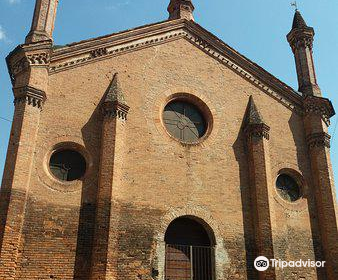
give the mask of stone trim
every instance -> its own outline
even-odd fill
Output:
[[[34,107],[39,107],[37,108],[42,109],[42,107],[46,99],[46,95],[45,92],[30,86],[26,86],[14,89],[13,88],[14,94],[14,104],[16,105],[21,103],[25,103]]]
[[[304,106],[305,114],[313,114],[320,115],[328,127],[330,124],[330,118],[335,115],[335,111],[332,104],[330,100],[325,98],[314,96],[306,96],[304,99]]]
[[[91,50],[79,56],[72,57],[55,65],[53,61],[49,70],[51,74],[71,68],[75,66],[81,65],[89,62],[92,60],[96,60],[103,57],[107,58],[118,55],[126,53],[131,51],[138,50],[142,49],[146,47],[151,46],[178,38],[182,38],[186,32],[180,31],[172,32],[166,34],[162,34],[162,36],[153,36],[143,39],[136,40],[132,42],[128,42],[124,44],[120,44],[116,46],[106,47],[99,47]]]
[[[250,139],[256,138],[261,139],[259,138],[264,138],[268,140],[269,140],[269,135],[270,127],[263,123],[261,124],[249,124],[244,130],[245,133],[249,141]]]
[[[315,133],[308,135],[306,139],[309,149],[311,150],[314,148],[319,147],[323,147],[330,148],[330,142],[331,136],[328,134],[324,132],[319,132],[321,133]]]
[[[277,100],[285,106],[299,114],[302,114],[301,96],[286,85],[270,74],[232,49],[216,37],[206,31],[196,24],[185,20],[175,20],[133,30],[133,35],[124,34],[130,32],[123,32],[110,36],[99,38],[94,40],[81,42],[55,51],[52,56],[51,65],[48,71],[51,75],[71,68],[134,51],[148,47],[183,38],[190,42],[250,82]],[[98,46],[93,49],[93,45]],[[160,30],[154,30],[155,28]]]
[[[102,106],[102,112],[104,116],[104,117],[111,118],[116,118],[124,120],[127,120],[127,115],[129,111],[130,107],[127,105],[116,102],[112,103],[108,102],[104,102]]]

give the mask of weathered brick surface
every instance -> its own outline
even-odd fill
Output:
[[[10,279],[15,277],[15,271],[17,264],[18,251],[21,240],[22,226],[24,220],[26,203],[28,188],[30,182],[33,163],[33,154],[35,146],[40,115],[39,108],[35,108],[20,102],[16,107],[9,145],[8,161],[6,163],[6,170],[4,173],[3,182],[1,190],[1,199],[0,203],[1,217],[1,254],[0,265],[2,269],[0,271],[0,278],[5,279]]]
[[[216,242],[216,279],[256,279],[257,275],[252,268],[252,262],[257,253],[254,212],[259,210],[253,206],[247,143],[242,130],[242,123],[249,97],[252,95],[263,117],[271,128],[269,144],[254,146],[255,165],[262,166],[255,175],[258,180],[265,180],[261,191],[268,188],[274,258],[290,260],[306,259],[321,259],[323,250],[315,201],[315,192],[302,115],[288,108],[261,89],[186,40],[182,38],[177,40],[89,63],[63,71],[50,73],[46,90],[47,100],[40,114],[35,152],[32,157],[27,205],[23,214],[22,236],[20,244],[15,278],[6,276],[2,279],[91,279],[139,279],[150,280],[154,269],[163,277],[164,249],[164,234],[169,221],[183,215],[192,215],[204,220],[214,233]],[[203,101],[212,113],[212,128],[208,137],[196,146],[183,145],[169,136],[161,122],[161,112],[172,94],[187,93]],[[87,156],[88,172],[82,181],[64,184],[55,180],[48,172],[48,157],[59,142],[73,142]],[[118,71],[124,95],[130,108],[127,121],[107,123],[100,112],[100,104],[113,76]],[[292,170],[302,178],[304,198],[293,204],[282,201],[275,189],[276,177],[282,169]],[[330,279],[313,269],[295,268],[276,272],[276,279]],[[26,183],[24,169],[17,169],[18,175]],[[7,273],[3,267],[12,265],[3,258],[4,266],[0,267],[0,273]],[[11,154],[7,160],[7,165],[14,160]],[[262,234],[266,223],[260,222]],[[256,201],[267,197],[259,196]]]

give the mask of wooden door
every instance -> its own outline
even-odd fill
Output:
[[[166,280],[189,280],[193,279],[192,276],[192,267],[190,255],[190,246],[171,245],[167,245],[166,252]]]

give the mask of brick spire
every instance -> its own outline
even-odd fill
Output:
[[[245,120],[246,125],[253,124],[260,124],[264,123],[263,119],[259,111],[258,110],[256,105],[252,96],[250,96],[249,99]]]
[[[252,96],[250,96],[245,115],[243,125],[244,130],[248,138],[255,137],[263,137],[267,139],[269,139],[269,134],[270,128],[264,121],[259,111],[258,110],[256,105]]]
[[[270,186],[273,179],[270,163],[271,159],[269,152],[269,132],[270,128],[265,124],[252,96],[250,96],[246,111],[244,118],[243,128],[246,135],[247,153],[247,157],[249,169],[250,189],[250,196],[252,211],[252,218],[255,223],[254,232],[256,251],[257,256],[265,256],[269,259],[274,259],[274,250],[273,241],[275,237],[275,232],[276,225],[274,211],[274,204],[272,190]],[[257,279],[265,279],[276,280],[276,270],[272,267],[266,271],[260,272]]]
[[[292,29],[301,28],[306,28],[308,27],[300,12],[297,10],[296,10],[293,21]]]
[[[193,14],[194,8],[195,10],[193,3],[192,5],[192,0],[171,0],[169,5],[168,8],[169,15],[169,19],[181,19],[194,20]]]
[[[287,39],[291,47],[295,57],[299,88],[299,91],[306,95],[321,96],[321,92],[317,82],[314,65],[312,51],[313,53],[313,41],[315,33],[313,28],[308,26],[307,25],[300,12],[296,10],[293,21],[292,29],[287,36]]]
[[[29,33],[26,38],[26,43],[30,43],[49,40],[52,40],[52,33],[53,33],[56,14],[58,3],[59,0],[36,0],[35,8],[32,23],[31,29]]]
[[[105,116],[118,117],[124,119],[126,119],[127,114],[129,110],[129,106],[128,106],[126,101],[119,81],[118,74],[119,73],[115,73],[106,93],[105,98],[103,104],[103,112]]]
[[[119,81],[119,76],[116,72],[106,92],[102,106],[104,116],[102,124],[101,139],[100,165],[98,181],[97,200],[97,208],[95,222],[95,231],[93,243],[92,258],[91,275],[90,279],[100,279],[104,280],[113,279],[117,279],[115,266],[118,249],[118,245],[115,241],[116,219],[116,202],[115,204],[116,194],[113,192],[122,185],[123,177],[123,168],[126,151],[127,124],[126,120],[129,107],[125,101],[124,94]]]

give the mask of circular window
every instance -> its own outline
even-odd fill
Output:
[[[297,182],[290,176],[286,174],[282,174],[278,176],[276,184],[277,190],[280,196],[284,199],[290,202],[293,202],[297,200],[301,197],[301,191],[299,186]]]
[[[179,140],[183,142],[190,143],[196,143],[199,139],[205,135],[207,128],[206,122],[200,110],[194,105],[190,103],[183,101],[174,100],[168,103],[164,109],[163,116],[163,120],[166,128],[170,135]]]
[[[49,165],[51,173],[57,178],[63,181],[73,181],[79,179],[85,175],[86,169],[86,161],[84,157],[78,152],[73,150],[60,150],[53,153],[50,159]]]

